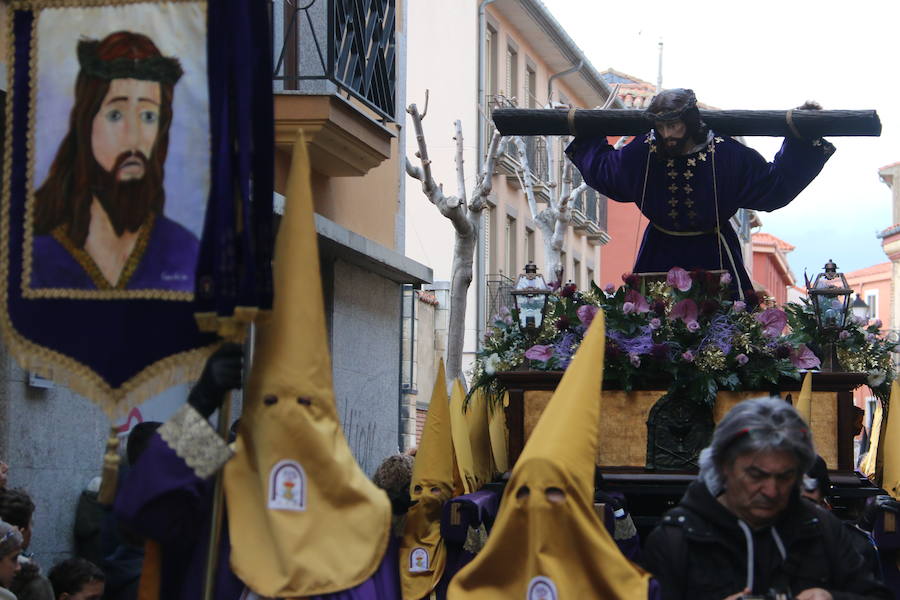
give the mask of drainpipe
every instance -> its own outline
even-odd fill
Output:
[[[476,349],[480,349],[482,342],[485,317],[485,283],[486,279],[485,268],[486,258],[484,222],[483,212],[476,247],[476,257],[478,278],[476,282]],[[478,7],[478,27],[479,33],[478,56],[478,79],[476,107],[487,109],[484,105],[486,92],[486,20],[485,13],[487,5],[491,4],[497,0],[481,0]],[[480,110],[477,111],[478,135],[476,149],[479,168],[483,161],[485,150],[484,141],[487,124]]]
[[[547,87],[547,91],[548,107],[551,103],[552,89],[552,84],[554,80],[558,78],[578,71],[582,68],[584,64],[584,60],[580,60],[575,66],[560,72],[552,74],[548,80]]]

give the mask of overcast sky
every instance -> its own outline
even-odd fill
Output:
[[[709,1],[675,2],[602,2],[598,0],[542,0],[599,71],[611,68],[655,83],[658,69],[658,41],[664,41],[663,87],[692,87],[700,101],[724,109],[788,109],[813,98],[827,109],[876,109],[884,127],[880,138],[832,138],[837,150],[816,180],[789,206],[771,213],[760,213],[764,230],[796,246],[788,258],[798,281],[802,282],[804,268],[813,276],[830,257],[846,272],[887,261],[875,233],[891,225],[891,190],[877,178],[878,168],[900,160],[900,3],[896,0],[866,1],[851,3],[822,0],[815,2],[758,0],[754,2]],[[770,161],[781,144],[777,138],[745,138]]]

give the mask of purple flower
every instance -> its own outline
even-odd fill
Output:
[[[630,287],[635,288],[639,286],[640,282],[640,278],[636,274],[632,273],[626,273],[622,275],[623,282]]]
[[[720,279],[720,283],[725,286],[729,285],[732,281],[732,277],[730,273],[726,272],[721,275]]]
[[[686,325],[688,330],[692,332],[694,332],[698,331],[701,327],[699,323],[697,321],[693,320],[694,321],[689,321]]]
[[[778,337],[782,332],[787,323],[787,315],[781,309],[775,308],[769,308],[756,315],[757,320],[763,325],[763,334],[772,338]]]
[[[635,367],[639,367],[641,363],[641,360],[639,355],[635,354],[630,354],[629,357],[630,363]]]
[[[536,361],[546,362],[553,357],[554,351],[553,346],[547,345],[534,345],[525,352],[525,357],[531,360],[538,360]]]
[[[661,326],[661,322],[659,318],[652,318],[649,323],[650,329],[652,330],[656,330],[660,328]]]
[[[792,351],[790,355],[791,364],[800,369],[811,369],[818,368],[821,363],[819,358],[804,344],[800,344],[797,349]]]
[[[698,308],[694,300],[688,298],[678,302],[673,306],[669,316],[673,320],[680,319],[687,324],[692,321],[696,321],[698,314]]]
[[[649,312],[649,305],[646,299],[637,291],[632,289],[627,291],[625,295],[625,301],[633,303],[635,312],[640,313],[644,313]]]
[[[668,271],[666,281],[668,285],[683,292],[688,291],[691,287],[692,283],[690,275],[683,269],[679,267],[674,267]]]
[[[634,303],[632,302],[624,302],[622,306],[622,312],[625,314],[629,314],[634,313],[636,309]]]
[[[850,336],[850,332],[845,330],[842,330],[839,334],[839,336],[838,336],[840,340],[845,340],[849,338]]]
[[[871,324],[875,327],[880,329],[882,327],[883,323],[881,319],[877,319]]]
[[[576,311],[576,313],[583,326],[587,329],[591,324],[598,311],[598,307],[591,305],[582,305]]]
[[[682,354],[682,359],[686,361],[687,362],[693,362],[695,358],[693,353],[690,350],[686,351]]]
[[[743,312],[746,308],[746,303],[743,301],[738,300],[733,303],[733,304],[732,308],[735,313],[739,313]]]
[[[867,333],[865,336],[865,341],[868,343],[873,343],[877,340],[875,335],[871,333]]]
[[[735,358],[736,362],[741,366],[746,365],[749,360],[749,359],[746,354],[742,353],[739,353]]]

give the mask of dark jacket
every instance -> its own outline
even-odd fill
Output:
[[[661,522],[648,538],[644,551],[644,564],[661,583],[663,600],[721,600],[740,591],[746,586],[749,570],[748,555],[752,556],[753,594],[764,594],[770,591],[789,591],[795,596],[805,589],[818,587],[828,590],[836,600],[848,600],[865,597],[891,599],[890,592],[874,579],[849,540],[848,532],[838,519],[826,511],[795,496],[774,526],[751,531],[749,541],[736,517],[713,497],[703,482],[699,480],[691,484],[679,505],[665,514]],[[778,542],[784,547],[784,559]]]

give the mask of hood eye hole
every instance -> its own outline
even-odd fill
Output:
[[[278,400],[277,396],[273,395],[268,395],[263,398],[264,405],[271,406],[278,402]]]
[[[418,485],[417,484],[414,488],[414,493],[419,494],[421,493],[423,489],[422,486]]]
[[[530,495],[530,489],[526,486],[521,486],[516,493],[516,500],[522,500],[528,498]]]
[[[298,397],[297,399],[297,403],[301,405],[309,406],[312,404],[312,400],[310,398],[302,397]]]
[[[548,501],[552,503],[561,503],[565,501],[565,493],[562,489],[555,487],[549,487],[545,489],[545,494]]]
[[[435,487],[430,488],[430,492],[435,495],[439,495],[441,493],[441,489],[439,487],[435,486]]]

